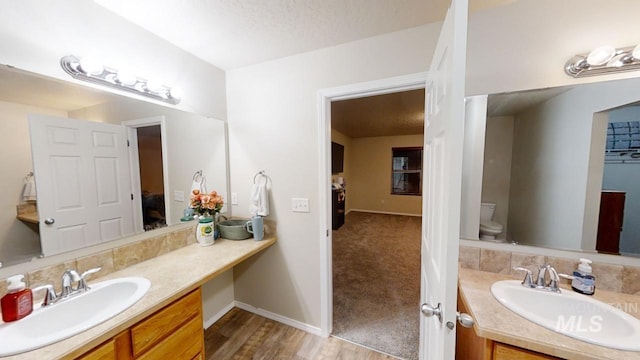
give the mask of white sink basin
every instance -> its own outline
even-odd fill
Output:
[[[75,335],[107,320],[127,309],[144,296],[150,287],[150,281],[140,277],[127,277],[105,281],[94,284],[90,284],[91,288],[86,292],[70,298],[36,310],[28,316],[15,322],[0,325],[0,356],[13,355],[42,347]]]
[[[640,351],[640,320],[612,306],[582,294],[578,294],[570,290],[564,290],[560,293],[556,293],[526,288],[517,280],[496,281],[491,287],[491,291],[495,298],[506,307],[517,314],[535,323],[553,331],[590,343],[610,348],[631,351]]]

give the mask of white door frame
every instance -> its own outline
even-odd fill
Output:
[[[408,75],[320,90],[318,94],[319,158],[319,171],[320,177],[318,193],[320,217],[321,268],[321,336],[327,337],[332,333],[333,313],[332,255],[331,214],[331,149],[330,145],[331,139],[331,102],[334,101],[365,97],[425,88],[427,76],[427,72]],[[415,304],[417,309],[420,304]]]
[[[134,129],[156,125],[160,125],[161,135],[162,158],[163,166],[163,182],[165,202],[166,226],[175,225],[171,222],[170,209],[170,201],[166,200],[170,198],[169,172],[166,123],[165,117],[162,115],[126,121],[121,122],[122,125],[128,128]],[[132,158],[132,166],[137,163],[137,172],[132,170],[132,187],[138,209],[134,214],[134,218],[141,217],[135,221],[142,223],[142,214],[140,180],[138,157],[138,148],[131,146],[130,151]]]

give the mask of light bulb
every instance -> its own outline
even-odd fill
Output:
[[[182,98],[183,94],[183,93],[182,89],[178,87],[175,87],[170,89],[169,93],[171,97],[178,100]]]
[[[640,44],[636,46],[635,46],[633,50],[632,51],[632,55],[634,59],[640,60]]]
[[[130,86],[134,85],[137,81],[137,78],[135,74],[131,71],[124,69],[123,70],[119,70],[117,73],[117,79],[121,84],[125,85]]]
[[[587,63],[592,66],[598,66],[606,64],[610,60],[615,56],[616,50],[614,47],[607,45],[596,48],[587,55]]]
[[[91,57],[83,57],[80,61],[80,70],[86,74],[91,75],[101,75],[104,70],[102,64],[95,59]]]
[[[146,89],[151,92],[156,93],[158,93],[161,89],[163,87],[162,83],[156,80],[152,79],[151,79],[147,81],[146,85]]]

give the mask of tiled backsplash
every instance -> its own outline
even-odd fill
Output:
[[[536,272],[538,266],[549,262],[559,273],[572,274],[577,267],[578,259],[563,258],[495,250],[464,246],[460,246],[459,259],[460,267],[503,274],[509,274],[519,277],[524,275],[511,269],[515,267],[524,267]],[[596,278],[596,288],[604,290],[636,295],[640,295],[640,267],[593,262],[593,273]]]
[[[140,262],[162,255],[193,243],[195,243],[195,226],[187,229],[182,229],[108,250],[71,260],[58,264],[31,271],[25,274],[25,281],[30,288],[45,284],[52,284],[58,290],[61,286],[61,276],[66,269],[75,269],[80,273],[99,266],[103,268],[95,277],[100,277],[125,268]],[[0,279],[0,297],[6,293],[6,279]],[[36,298],[42,298],[39,293]]]

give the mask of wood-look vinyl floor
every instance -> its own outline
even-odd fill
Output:
[[[364,360],[395,359],[392,357],[333,337],[325,338],[307,333],[303,331],[237,308],[234,308],[228,313],[205,331],[205,352],[207,360],[246,359],[294,359],[299,360],[306,359],[333,359]]]

